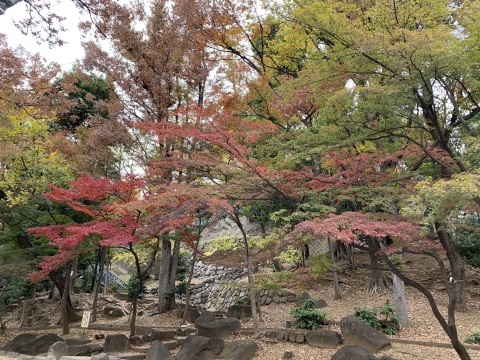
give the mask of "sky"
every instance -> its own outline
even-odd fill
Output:
[[[77,10],[71,1],[63,1],[59,4],[55,4],[55,11],[59,14],[66,17],[63,26],[68,30],[62,35],[62,39],[66,41],[66,45],[49,48],[47,44],[38,44],[35,38],[31,35],[24,35],[17,29],[13,23],[13,19],[20,19],[26,17],[27,12],[25,3],[21,2],[7,9],[4,15],[0,16],[0,32],[6,34],[8,43],[10,47],[14,48],[21,46],[31,53],[40,53],[48,61],[55,62],[61,65],[63,70],[69,70],[75,63],[77,59],[83,58],[83,50],[80,43],[80,33],[77,27],[80,17]]]

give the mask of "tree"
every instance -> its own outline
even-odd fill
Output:
[[[316,236],[333,238],[346,243],[356,243],[367,237],[378,243],[385,261],[392,271],[396,275],[407,284],[413,286],[425,295],[436,318],[450,339],[453,346],[462,360],[470,358],[465,348],[458,338],[455,323],[455,297],[449,295],[448,316],[448,321],[442,316],[431,293],[427,289],[404,274],[389,260],[388,255],[395,252],[399,248],[417,253],[427,254],[439,259],[437,251],[443,249],[426,237],[422,237],[422,229],[417,225],[400,217],[384,214],[363,214],[356,212],[346,212],[340,215],[332,215],[325,219],[318,218],[314,220],[302,222],[295,228],[289,236],[290,240],[295,238],[298,233],[309,233]],[[439,261],[439,267],[449,292],[453,290],[453,284],[446,279],[446,273],[443,262]]]

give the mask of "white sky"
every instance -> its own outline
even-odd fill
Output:
[[[0,15],[0,32],[6,34],[9,46],[13,48],[20,46],[24,47],[29,53],[39,53],[48,61],[55,62],[61,65],[63,70],[68,70],[73,66],[77,59],[83,58],[84,53],[80,43],[80,33],[77,27],[80,16],[77,10],[71,1],[63,1],[59,4],[54,4],[54,11],[67,18],[62,24],[67,30],[61,35],[61,39],[67,43],[62,46],[57,46],[51,49],[45,44],[38,44],[35,38],[31,35],[24,36],[13,24],[13,19],[20,19],[26,17],[26,5],[21,2],[7,9],[4,15]]]

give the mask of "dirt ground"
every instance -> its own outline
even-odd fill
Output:
[[[439,346],[422,346],[395,342],[395,339],[445,344],[449,344],[449,340],[435,318],[424,296],[414,289],[406,288],[406,293],[409,318],[409,326],[403,329],[396,335],[391,337],[394,341],[392,346],[376,355],[388,355],[396,359],[408,360],[413,359],[455,359],[459,357],[453,349]],[[368,294],[365,290],[370,269],[358,269],[340,275],[342,299],[335,301],[332,284],[329,279],[320,280],[306,289],[312,297],[326,300],[328,306],[322,309],[330,321],[337,322],[347,315],[352,314],[357,307],[372,307],[384,305],[387,301],[392,302],[394,297],[391,292],[380,294]],[[459,337],[462,341],[469,335],[476,331],[480,331],[480,269],[467,268],[468,284],[467,289],[468,312],[455,314]],[[305,345],[261,339],[257,342],[260,347],[254,359],[273,360],[282,359],[284,351],[291,351],[296,359],[308,360],[312,359],[328,359],[335,353],[336,349],[325,350]],[[443,315],[446,315],[447,298],[445,288],[441,281],[435,264],[428,257],[407,258],[406,271],[432,291]],[[160,327],[180,326],[181,322],[173,312],[165,314],[155,314],[155,298],[150,295],[140,303],[137,325]],[[292,320],[289,315],[292,304],[262,306],[264,322],[260,325],[264,328],[284,328],[286,320]],[[36,316],[47,315],[53,323],[58,322],[59,304],[40,297],[34,304]],[[7,333],[0,336],[0,344],[19,334],[28,330],[19,328],[19,317],[24,311],[20,306],[7,317]],[[100,309],[109,305],[115,305],[129,311],[129,304],[110,295],[101,295],[99,302]],[[89,294],[73,295],[73,303],[80,312],[90,310],[91,298]],[[118,318],[106,317],[100,312],[97,324],[128,325],[128,315]],[[95,334],[109,332],[72,327],[69,337],[87,337],[93,339]],[[467,350],[473,360],[480,360],[480,347]],[[242,322],[242,328],[252,328],[252,322]],[[61,336],[61,329],[49,329],[41,332],[56,332]],[[329,325],[330,329],[340,331],[339,325]]]

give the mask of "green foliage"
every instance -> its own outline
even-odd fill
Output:
[[[260,273],[256,275],[256,280],[259,285],[259,288],[279,291],[291,284],[294,279],[296,275],[289,271],[286,270],[284,271],[269,273]]]
[[[307,259],[306,264],[308,268],[308,273],[313,276],[321,276],[327,274],[330,270],[334,268],[334,265],[331,260],[328,254],[322,254],[318,255],[312,256]]]
[[[235,305],[251,305],[251,301],[250,297],[246,296],[242,296],[244,297],[240,297],[236,299],[235,300]]]
[[[480,330],[478,330],[473,333],[473,334],[466,337],[465,339],[465,343],[470,344],[480,344]]]
[[[400,325],[397,317],[395,308],[391,304],[387,303],[384,307],[366,308],[357,308],[354,315],[364,322],[369,325],[375,329],[383,332],[389,335],[393,335],[397,333],[400,329]]]
[[[466,262],[475,267],[480,267],[480,220],[477,213],[477,215],[469,215],[462,219],[454,223],[455,228],[454,232],[455,238],[455,243],[460,254]]]
[[[317,306],[317,301],[314,299],[310,297],[308,298],[306,298],[302,303],[302,308],[306,310],[313,309],[315,309]]]
[[[316,301],[311,298],[306,298],[303,302],[301,307],[296,307],[291,309],[290,314],[296,321],[296,326],[299,328],[311,330],[317,329],[321,326],[326,324],[326,313],[315,309],[316,305]]]
[[[13,301],[18,301],[23,298],[27,297],[35,286],[35,284],[33,284],[29,281],[24,279],[18,278],[12,278],[7,286],[3,290],[0,294],[0,305],[7,305]]]
[[[132,301],[134,295],[138,288],[140,284],[140,282],[137,275],[133,275],[135,276],[131,276],[128,282],[127,287],[127,299],[128,301]],[[145,295],[147,289],[145,285],[143,285],[138,297],[139,299],[143,299]]]

